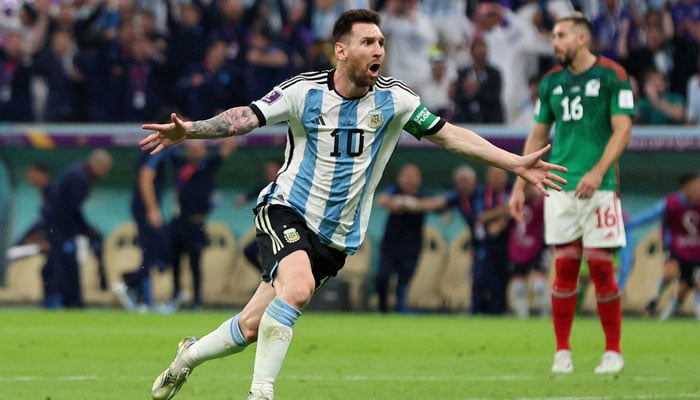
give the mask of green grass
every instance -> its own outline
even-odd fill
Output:
[[[341,399],[422,400],[460,399],[465,400],[508,399],[545,400],[660,399],[700,399],[700,324],[690,319],[665,322],[626,318],[623,327],[623,345],[627,366],[620,376],[597,376],[592,372],[603,351],[602,331],[596,318],[582,317],[575,319],[573,338],[575,373],[565,376],[554,376],[549,373],[553,350],[552,324],[545,320],[520,321],[509,318],[478,318],[462,316],[387,316],[367,314],[323,314],[310,312],[297,323],[294,339],[276,386],[276,399]],[[225,312],[181,313],[169,316],[128,314],[118,311],[47,312],[38,310],[0,310],[0,400],[148,399],[152,381],[170,362],[181,336],[206,334],[231,315]],[[227,358],[208,362],[197,368],[175,399],[244,399],[252,373],[254,350],[253,345],[247,351]]]

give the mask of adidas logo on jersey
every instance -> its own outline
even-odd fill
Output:
[[[559,95],[563,94],[563,89],[561,85],[555,87],[552,92],[552,95]]]

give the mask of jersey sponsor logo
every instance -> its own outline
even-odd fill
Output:
[[[563,89],[561,85],[559,85],[552,90],[552,95],[559,95],[563,94]]]
[[[281,92],[277,90],[272,90],[262,98],[263,102],[270,105],[274,103],[279,100],[282,96],[282,92]]]
[[[600,89],[600,80],[598,79],[591,79],[586,83],[585,88],[585,95],[589,97],[598,97]]]
[[[381,127],[383,123],[383,115],[381,110],[377,109],[374,110],[369,112],[369,126],[374,129]]]
[[[294,228],[289,228],[283,231],[283,236],[286,242],[291,244],[296,242],[300,240],[300,235],[298,231]]]
[[[626,109],[634,109],[634,98],[632,90],[628,89],[624,89],[619,91],[618,98],[618,107]]]

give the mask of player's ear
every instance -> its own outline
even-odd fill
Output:
[[[342,42],[339,41],[335,43],[334,50],[335,55],[337,60],[345,60],[347,57],[347,49],[346,45]]]

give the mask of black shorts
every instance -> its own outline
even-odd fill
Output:
[[[292,209],[288,207],[277,205],[267,205],[256,209],[255,223],[256,227],[256,241],[258,245],[263,269],[262,281],[268,282],[274,286],[274,279],[277,267],[282,259],[293,252],[299,250],[306,251],[311,262],[312,271],[316,285],[316,289],[320,288],[330,277],[336,276],[339,270],[343,267],[347,255],[343,252],[325,245],[320,242],[318,235],[309,229],[302,216]]]
[[[700,262],[695,262],[687,261],[674,255],[673,253],[669,253],[669,258],[677,261],[679,265],[680,280],[686,283],[688,286],[693,287],[700,279]]]
[[[531,263],[521,264],[517,263],[513,263],[513,275],[520,276],[527,276],[530,271],[537,271],[542,273],[546,273],[549,268],[549,263],[551,260],[546,246],[544,246],[537,255],[535,259]]]

